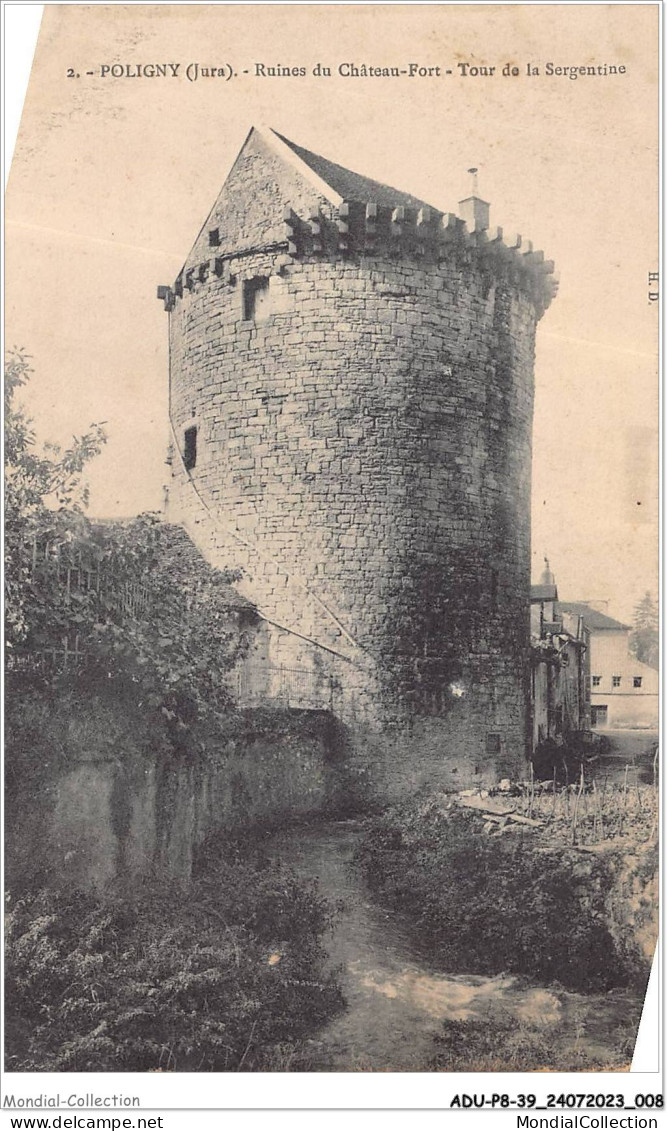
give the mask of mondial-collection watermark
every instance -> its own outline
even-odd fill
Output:
[[[126,1096],[122,1094],[98,1095],[92,1093],[80,1094],[75,1093],[65,1096],[59,1093],[52,1095],[42,1093],[35,1096],[20,1096],[4,1094],[2,1104],[3,1108],[18,1109],[94,1108],[139,1108],[141,1104],[138,1096]]]
[[[540,1131],[550,1129],[557,1131],[612,1131],[616,1129],[652,1129],[657,1129],[658,1123],[656,1116],[618,1115],[611,1116],[606,1114],[592,1115],[587,1114],[575,1115],[566,1115],[562,1114],[544,1117],[530,1115],[518,1114],[516,1124],[518,1131]]]

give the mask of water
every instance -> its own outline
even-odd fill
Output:
[[[610,729],[598,733],[607,740],[607,749],[594,765],[593,773],[598,781],[606,779],[615,784],[621,784],[625,781],[626,766],[628,767],[627,778],[629,787],[636,783],[651,784],[654,779],[654,756],[659,736],[657,730],[639,729],[616,730]]]
[[[298,828],[274,836],[267,847],[271,853],[292,866],[302,877],[317,879],[324,896],[343,905],[328,943],[331,964],[341,968],[343,990],[347,1003],[346,1012],[332,1021],[309,1046],[314,1069],[325,1071],[426,1071],[436,1048],[434,1042],[445,1021],[510,1017],[551,1033],[565,1021],[570,1034],[568,1052],[583,1047],[601,1068],[612,1063],[617,1024],[638,1008],[637,997],[624,991],[592,995],[570,993],[510,976],[486,976],[438,973],[418,952],[399,917],[380,908],[365,891],[362,880],[350,866],[356,842],[362,834],[362,824],[350,821]]]

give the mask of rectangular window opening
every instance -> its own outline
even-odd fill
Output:
[[[617,688],[621,686],[621,676],[615,674],[612,678],[612,687]]]
[[[488,733],[486,736],[486,752],[489,754],[499,754],[501,750],[501,735],[498,733]]]
[[[495,610],[497,608],[498,590],[498,573],[497,569],[492,569],[490,575],[490,598],[491,608]]]
[[[636,676],[634,677],[633,678],[633,687],[636,688],[641,688],[642,684],[642,678],[644,677]]]
[[[601,683],[601,676],[597,675],[593,675],[592,678],[592,686],[595,687],[599,687]]]
[[[256,277],[243,281],[243,319],[257,323],[265,321],[269,316],[270,312],[269,289],[269,277]]]
[[[196,466],[197,458],[197,426],[191,426],[184,431],[184,445],[183,460],[186,470],[190,471]]]

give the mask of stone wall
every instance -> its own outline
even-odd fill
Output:
[[[255,826],[277,826],[319,817],[345,816],[381,807],[423,787],[459,789],[469,779],[481,786],[510,771],[501,758],[484,758],[470,766],[465,756],[466,712],[449,721],[445,740],[440,718],[421,719],[381,731],[360,722],[344,727],[330,713],[263,709],[230,713],[218,734],[193,728],[174,749],[141,709],[110,694],[21,698],[16,690],[7,729],[5,853],[6,884],[10,890],[28,885],[104,890],[124,888],[146,877],[188,879],[195,848],[211,833]]]
[[[191,733],[185,747],[178,753],[156,746],[143,713],[107,697],[81,698],[74,708],[53,702],[27,703],[7,743],[6,882],[9,889],[29,882],[96,890],[131,884],[143,876],[188,878],[194,849],[209,833],[261,823],[272,825],[339,810],[351,789],[332,717],[325,714],[272,711],[240,712],[228,718],[224,732],[218,735]]]
[[[285,206],[328,223],[336,216],[329,202],[256,142],[238,160],[170,298],[171,411],[175,448],[169,517],[183,522],[213,564],[242,566],[246,574],[240,589],[256,603],[295,662],[329,664],[341,688],[339,711],[344,721],[408,727],[418,718],[436,718],[443,758],[463,759],[470,777],[481,762],[518,765],[525,754],[528,735],[529,646],[530,483],[534,334],[541,308],[531,281],[512,259],[460,238],[419,255],[412,246],[336,255],[312,241],[286,257],[278,217]],[[268,302],[255,320],[244,305],[244,289],[256,279],[268,279]],[[207,229],[214,224],[221,240],[219,274],[196,266],[207,251]],[[185,428],[198,429],[196,466],[187,473],[181,459]]]

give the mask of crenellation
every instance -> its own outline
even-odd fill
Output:
[[[488,731],[502,735],[498,765],[522,757],[525,732],[529,539],[528,514],[535,325],[556,289],[553,264],[523,239],[475,223],[471,232],[458,217],[429,207],[350,200],[328,201],[294,171],[280,168],[268,148],[251,135],[252,163],[239,159],[204,229],[220,232],[214,260],[197,244],[172,289],[161,288],[171,307],[171,414],[177,445],[195,409],[210,456],[188,474],[175,458],[170,506],[216,563],[240,566],[246,573],[239,587],[284,634],[281,644],[312,663],[324,655],[340,687],[336,708],[341,717],[378,731],[428,718],[429,741],[451,750],[472,768],[489,762],[485,741]],[[260,317],[241,318],[244,283],[267,278],[268,309]],[[497,575],[498,602],[489,598],[491,568]],[[466,690],[458,699],[448,690],[457,680]],[[424,649],[437,653],[423,666]]]

